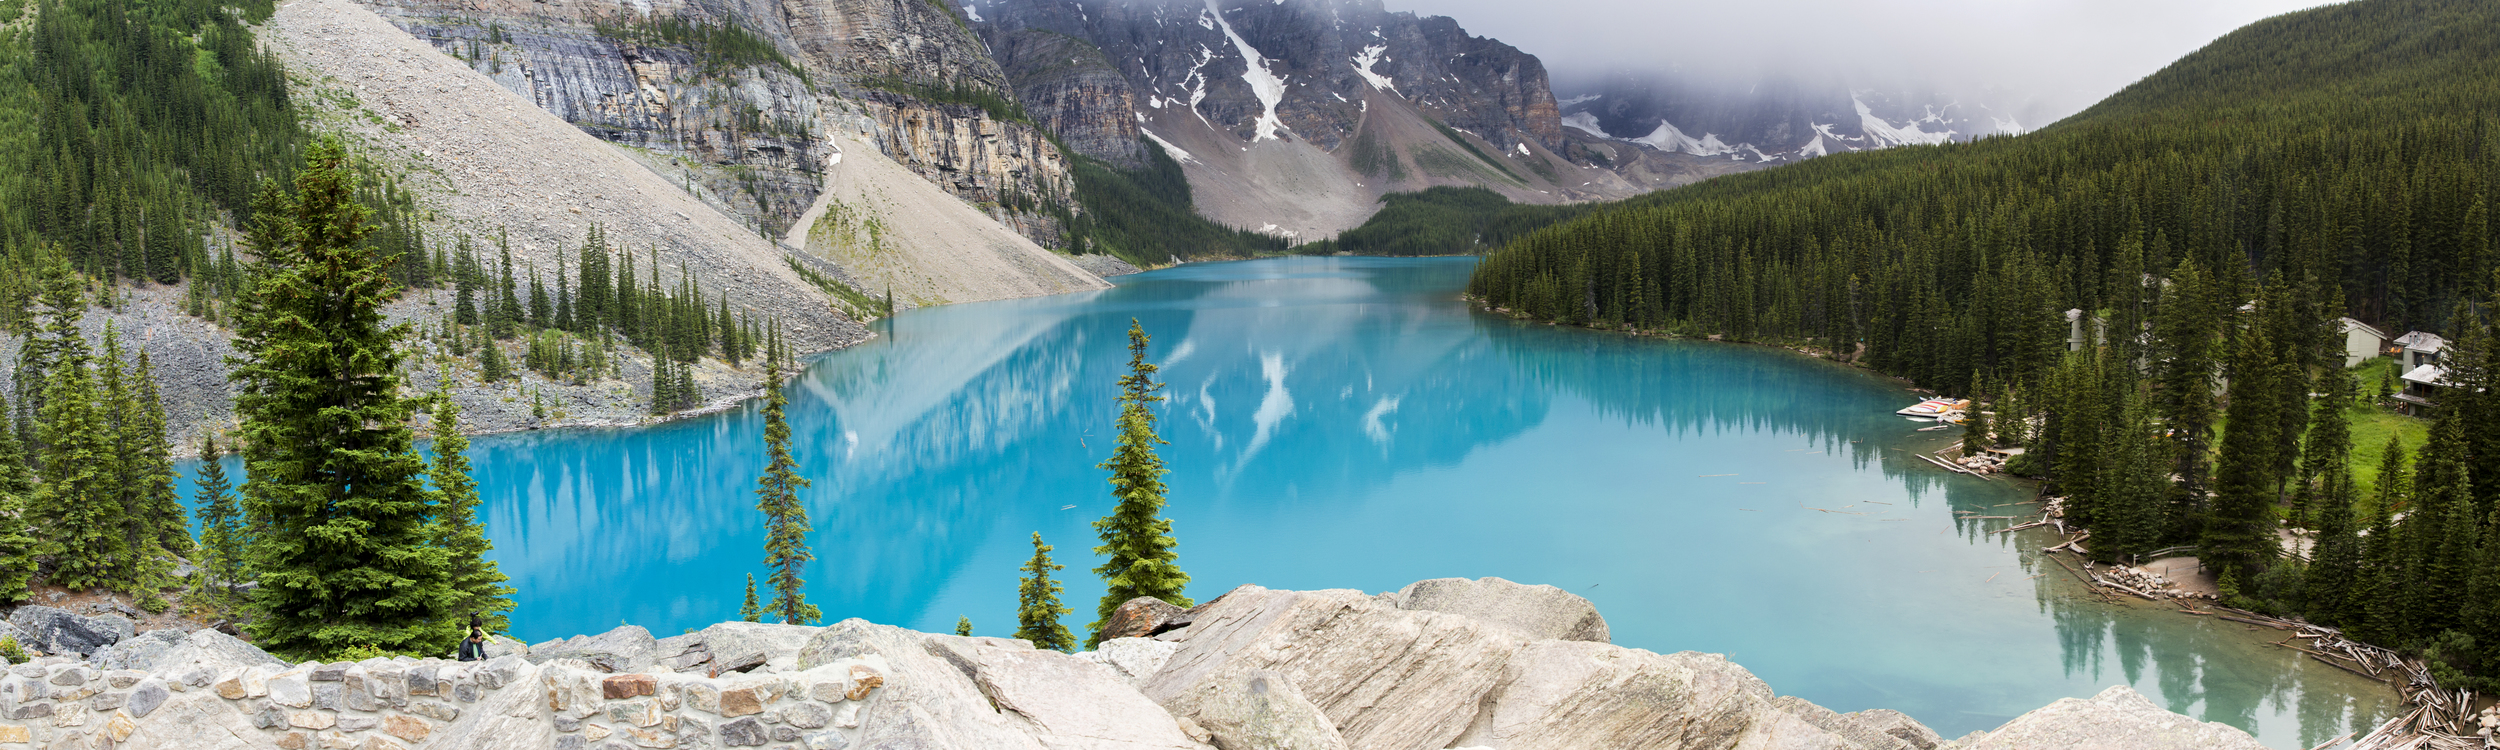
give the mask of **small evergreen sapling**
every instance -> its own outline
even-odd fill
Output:
[[[969,637],[973,635],[973,627],[967,616],[959,616],[959,620],[955,627],[954,634],[958,636]]]
[[[740,620],[747,622],[760,622],[763,612],[758,599],[756,583],[754,577],[751,573],[747,575],[744,599],[740,609]]]
[[[1018,616],[1020,625],[1013,636],[1033,643],[1035,647],[1066,652],[1073,651],[1076,645],[1073,635],[1060,621],[1061,616],[1073,611],[1060,603],[1061,585],[1052,579],[1051,574],[1065,567],[1050,560],[1049,552],[1053,549],[1035,531],[1031,538],[1034,549],[1033,557],[1021,569],[1027,574],[1020,580]]]

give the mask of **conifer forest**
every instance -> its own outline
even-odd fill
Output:
[[[2080,114],[2032,134],[1835,156],[1635,198],[1529,233],[1490,254],[1472,277],[1469,294],[1492,309],[1551,323],[1804,347],[1987,406],[1975,447],[2026,447],[2012,468],[2035,477],[2093,534],[2086,548],[2108,561],[2184,545],[2222,573],[2227,598],[2248,608],[2342,627],[2369,642],[2421,651],[2466,686],[2500,683],[2500,445],[2500,303],[2490,203],[2500,187],[2500,9],[2487,3],[2418,1],[2340,5],[2263,21],[2230,34]],[[2404,386],[2346,371],[2342,318],[2445,339],[2427,442],[2387,445],[2382,466],[2355,467],[2349,415]]]

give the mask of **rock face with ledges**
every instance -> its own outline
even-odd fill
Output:
[[[1150,638],[1115,639],[1081,656],[1038,650],[1022,640],[927,634],[853,619],[822,627],[729,623],[661,640],[636,627],[554,641],[477,663],[405,658],[291,665],[214,631],[125,639],[151,647],[98,655],[128,669],[58,655],[10,667],[0,679],[0,745],[131,750],[596,750],[700,748],[1054,750],[1382,750],[1619,748],[1717,750],[2174,750],[2259,748],[2244,732],[2167,713],[2122,686],[2089,700],[2067,699],[1951,745],[1909,717],[1883,709],[1844,714],[1783,696],[1720,655],[1661,654],[1594,641],[1525,635],[1515,616],[1507,622],[1399,604],[1426,590],[1447,610],[1514,612],[1523,600],[1555,604],[1554,622],[1580,622],[1575,596],[1495,579],[1445,579],[1378,596],[1347,590],[1292,592],[1244,586],[1191,611],[1188,624]],[[751,668],[743,673],[671,667],[667,660],[706,651]]]

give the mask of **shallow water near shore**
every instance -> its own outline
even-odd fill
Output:
[[[1955,510],[2021,516],[2029,487],[1949,474],[1912,457],[1957,438],[1891,414],[1914,400],[1897,382],[1770,347],[1647,339],[1517,322],[1469,310],[1459,299],[1473,259],[1297,258],[1186,266],[1122,278],[1109,291],[908,311],[880,325],[881,339],[819,357],[789,389],[791,423],[815,529],[807,593],[830,620],[853,617],[944,633],[965,615],[983,636],[1013,631],[1017,580],[1033,531],[1055,546],[1072,630],[1092,621],[1098,596],[1091,523],[1112,505],[1104,479],[1129,319],[1144,323],[1168,398],[1158,409],[1179,560],[1201,602],[1237,585],[1384,592],[1421,578],[1490,576],[1561,586],[1596,602],[1620,646],[1724,653],[1773,687],[1836,710],[1899,709],[1952,739],[2049,703],[2126,683],[2171,710],[2252,730],[2270,747],[2303,748],[2380,721],[2395,710],[2393,691],[2269,644],[2282,636],[2142,602],[2104,603],[2083,593],[2064,569],[2035,557],[2046,536],[1987,533],[2013,520],[1955,520]],[[572,430],[480,437],[471,449],[497,560],[519,591],[514,633],[532,641],[638,623],[663,636],[735,617],[747,573],[761,575],[762,531],[752,488],[763,465],[760,412],[754,406],[646,429]]]

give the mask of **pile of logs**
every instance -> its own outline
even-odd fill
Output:
[[[2276,645],[2304,652],[2311,659],[2397,688],[2409,710],[2377,727],[2353,746],[2353,750],[2489,750],[2500,747],[2500,739],[2494,739],[2492,725],[2500,723],[2500,712],[2475,712],[2476,699],[2471,691],[2443,689],[2436,684],[2426,664],[2387,649],[2347,639],[2336,629],[2220,606],[2194,612],[2229,621],[2290,631],[2290,635]]]
[[[2291,632],[2276,645],[2301,651],[2311,659],[2397,688],[2409,710],[2383,724],[2351,746],[2352,750],[2500,750],[2500,706],[2478,712],[2473,692],[2439,688],[2423,661],[2407,658],[2391,650],[2345,638],[2340,630],[2218,605],[2201,609],[2185,600],[2214,598],[2184,591],[2163,576],[2129,566],[2100,566],[2083,559],[2080,568],[2068,564],[2055,553],[2071,552],[2082,558],[2087,552],[2082,543],[2091,536],[2088,530],[2042,550],[2044,556],[2074,574],[2094,595],[2107,599],[2114,591],[2153,601],[2176,602],[2184,613]],[[2009,526],[1993,534],[2050,525],[2063,535],[2062,498],[2043,497],[2044,510],[2040,520]],[[2319,747],[2334,747],[2338,740]]]

